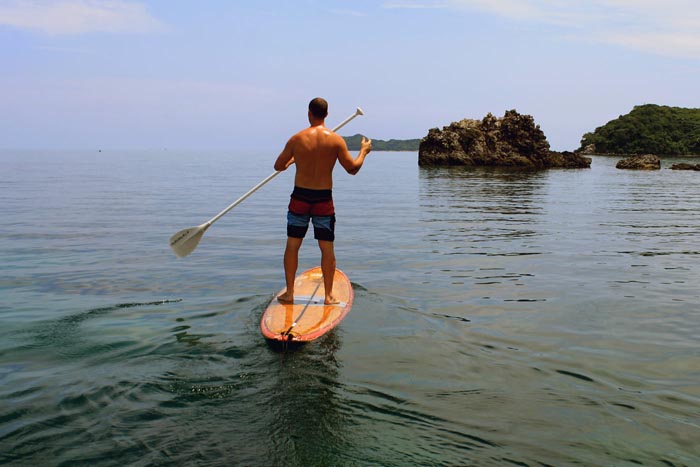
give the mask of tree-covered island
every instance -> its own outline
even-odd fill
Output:
[[[635,106],[631,112],[607,123],[584,135],[581,141],[581,147],[575,152],[582,152],[588,154],[631,155],[644,154],[655,154],[661,156],[690,155],[700,155],[700,109],[684,108],[647,104]]]

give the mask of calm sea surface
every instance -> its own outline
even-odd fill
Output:
[[[264,308],[283,285],[282,259],[286,206],[293,182],[292,172],[282,174],[215,224],[191,256],[177,260],[168,248],[168,238],[178,230],[204,222],[272,172],[275,154],[191,152],[1,152],[0,160],[0,465],[404,466],[699,466],[700,452],[700,173],[666,170],[674,161],[664,160],[661,172],[615,170],[616,159],[595,157],[591,169],[517,173],[492,170],[418,169],[416,153],[372,153],[356,178],[336,170],[337,264],[352,279],[356,295],[353,309],[336,331],[291,353],[268,348],[257,327]],[[300,255],[300,270],[319,264],[319,251],[310,235]]]

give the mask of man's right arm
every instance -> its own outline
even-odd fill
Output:
[[[293,138],[290,138],[285,147],[276,160],[273,168],[277,171],[283,171],[287,169],[290,165],[294,163],[293,150],[292,151],[293,141],[292,143]]]
[[[349,151],[345,142],[341,137],[339,137],[341,142],[339,150],[338,159],[342,167],[351,175],[356,175],[363,165],[366,155],[370,153],[372,147],[370,139],[363,137],[360,151],[357,157],[353,158]]]

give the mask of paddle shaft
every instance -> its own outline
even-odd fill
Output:
[[[205,224],[208,227],[238,205],[263,186],[282,172],[283,171],[276,171],[268,176],[240,197],[219,213],[211,219]],[[336,132],[352,120],[359,115],[363,115],[362,109],[357,108],[354,114],[351,115],[334,128],[331,131]]]

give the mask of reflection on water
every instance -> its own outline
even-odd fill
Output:
[[[340,364],[335,357],[335,353],[341,344],[337,332],[333,331],[314,346],[305,345],[292,352],[281,354],[277,365],[270,369],[275,379],[268,398],[269,409],[271,416],[267,434],[272,436],[274,443],[268,455],[271,465],[333,465],[336,458],[345,450],[347,418],[343,416],[343,412],[339,398],[338,368]],[[323,440],[325,450],[318,450],[319,440]]]
[[[456,302],[472,302],[480,295],[479,300],[493,300],[493,291],[497,290],[503,301],[545,301],[547,296],[516,289],[527,285],[534,276],[534,271],[522,264],[531,264],[532,260],[522,261],[518,257],[548,254],[547,232],[541,228],[546,205],[548,173],[540,171],[526,172],[489,168],[469,169],[461,167],[420,169],[419,197],[421,220],[426,226],[425,240],[431,245],[431,257],[435,260],[433,278],[429,283],[440,287],[449,280],[449,288],[462,286],[458,293],[461,297]]]
[[[546,193],[545,176],[542,172],[528,172],[520,173],[495,169],[471,169],[449,167],[449,168],[420,169],[420,210],[424,222],[429,223],[429,240],[447,254],[475,253],[480,254],[533,254],[528,252],[501,251],[502,243],[511,246],[514,240],[528,240],[523,244],[528,245],[539,233],[531,227],[538,222],[538,217],[543,211],[543,197]]]

